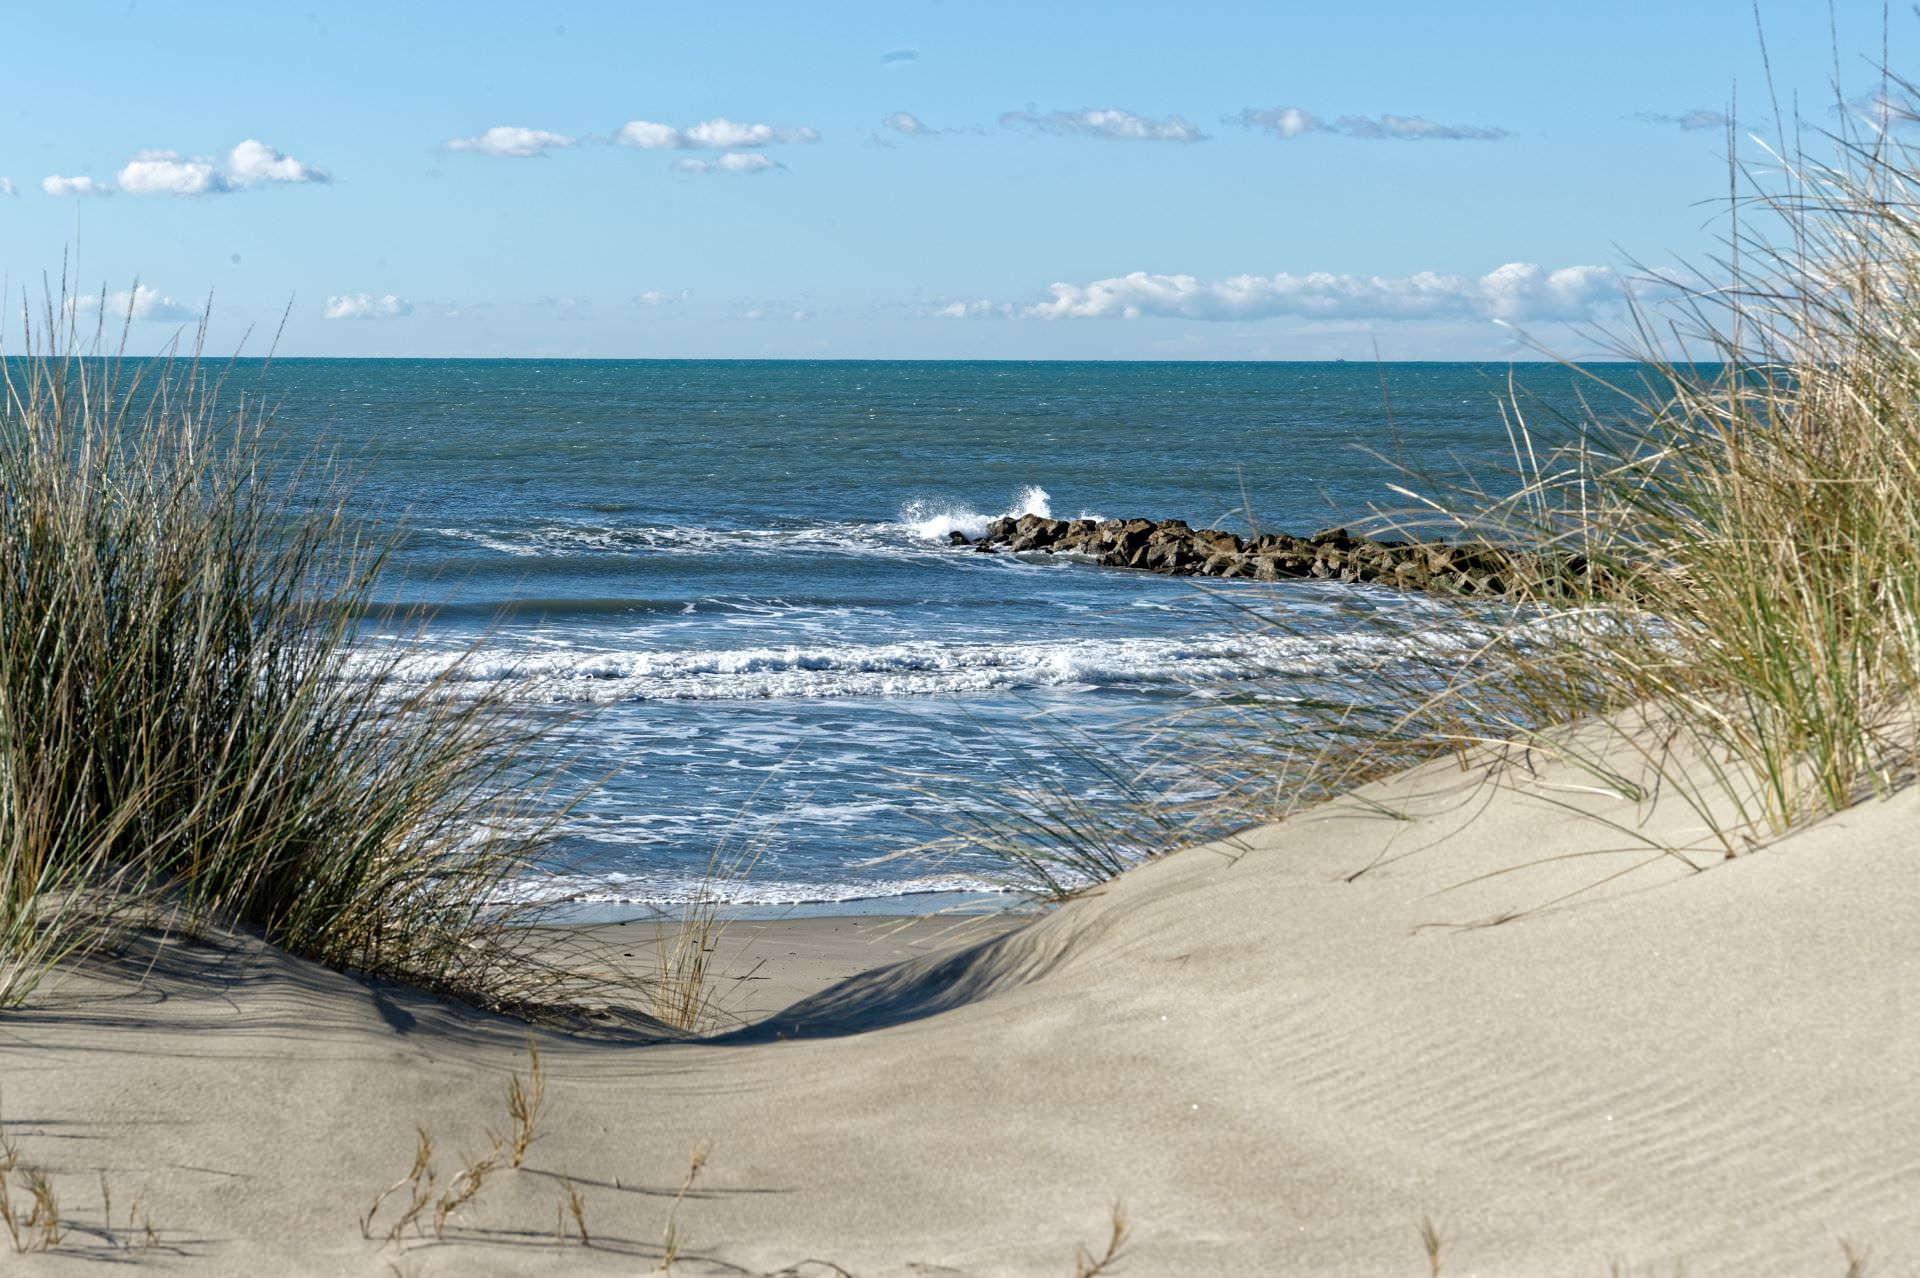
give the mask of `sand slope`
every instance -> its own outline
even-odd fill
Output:
[[[695,1145],[711,1142],[710,1162],[677,1213],[682,1273],[767,1273],[887,1275],[1072,1275],[1077,1244],[1103,1244],[1111,1204],[1122,1201],[1134,1226],[1125,1275],[1427,1274],[1417,1230],[1424,1211],[1440,1226],[1443,1274],[1726,1274],[1843,1274],[1842,1239],[1868,1252],[1878,1274],[1920,1271],[1920,910],[1914,909],[1920,790],[1868,805],[1701,874],[1648,848],[1693,841],[1691,814],[1579,791],[1582,778],[1548,769],[1493,789],[1439,764],[1291,822],[1161,860],[1030,925],[950,954],[928,954],[833,986],[726,1040],[688,1047],[538,1035],[549,1068],[548,1115],[523,1171],[502,1173],[450,1221],[444,1243],[364,1240],[357,1217],[410,1162],[417,1124],[436,1133],[445,1174],[505,1121],[505,1077],[524,1059],[524,1027],[321,971],[246,942],[175,952],[140,986],[109,975],[71,979],[30,1009],[0,1017],[0,1108],[22,1154],[49,1167],[80,1232],[31,1268],[96,1272],[101,1171],[119,1214],[138,1195],[161,1240],[129,1257],[183,1273],[644,1273],[658,1262],[664,1225]],[[594,1247],[553,1241],[563,1171],[582,1193]],[[1641,869],[1546,909],[1536,908],[1636,864]]]

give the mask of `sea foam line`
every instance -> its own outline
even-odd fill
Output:
[[[580,904],[673,907],[699,901],[728,906],[767,906],[835,904],[937,893],[1000,895],[1013,891],[1006,884],[960,875],[931,875],[898,880],[815,881],[758,879],[718,880],[689,875],[648,875],[611,871],[598,874],[556,873],[524,878],[504,884],[494,899],[503,904]]]
[[[686,650],[590,650],[501,646],[467,653],[455,671],[455,680],[476,683],[518,682],[538,698],[566,701],[663,700],[679,701],[927,695],[1022,689],[1248,682],[1278,675],[1307,676],[1372,666],[1421,650],[1465,642],[1467,635],[1428,632],[1401,637],[1361,634],[1036,639],[1003,643],[909,640],[886,643],[831,643]],[[454,650],[429,649],[404,655],[392,668],[392,677],[405,682],[439,678],[458,657]]]
[[[441,537],[478,546],[497,554],[519,558],[601,554],[618,555],[778,555],[799,552],[853,554],[912,551],[945,546],[952,531],[978,540],[995,517],[959,503],[917,498],[904,504],[895,520],[809,524],[770,528],[752,528],[675,525],[616,526],[581,522],[551,522],[519,529],[443,526],[430,530]],[[1051,498],[1044,488],[1033,484],[1022,489],[1002,516],[1035,515],[1052,518]]]

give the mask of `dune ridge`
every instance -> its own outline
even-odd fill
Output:
[[[506,1078],[525,1066],[526,1027],[395,986],[371,986],[239,939],[167,947],[152,972],[74,972],[0,1024],[0,1116],[19,1150],[51,1170],[75,1232],[34,1267],[77,1272],[108,1245],[87,1231],[103,1173],[117,1204],[141,1199],[159,1242],[125,1256],[188,1273],[632,1273],[657,1265],[670,1214],[682,1248],[674,1272],[777,1274],[890,1274],[1072,1275],[1077,1245],[1098,1253],[1116,1201],[1131,1220],[1123,1274],[1425,1274],[1419,1222],[1434,1220],[1443,1274],[1844,1273],[1843,1241],[1894,1273],[1920,1256],[1920,1104],[1910,1083],[1920,1032],[1905,1012],[1920,978],[1920,927],[1902,889],[1920,791],[1857,807],[1701,873],[1656,850],[1704,838],[1686,805],[1605,796],[1566,766],[1534,759],[1527,768],[1431,763],[1285,822],[1160,859],[1005,935],[924,952],[819,989],[753,1025],[704,1043],[659,1046],[535,1031],[548,1095],[524,1169],[497,1173],[436,1241],[363,1239],[358,1220],[375,1194],[405,1172],[419,1125],[435,1133],[448,1169],[505,1121]],[[554,1241],[563,1173],[580,1195],[593,1246]],[[712,1152],[675,1208],[693,1150]],[[780,924],[756,939],[777,966]]]

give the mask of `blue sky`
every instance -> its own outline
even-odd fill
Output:
[[[1006,358],[1495,358],[1514,354],[1516,328],[1569,353],[1583,353],[1574,324],[1618,322],[1619,269],[1710,259],[1727,182],[1725,129],[1689,112],[1724,112],[1736,92],[1743,124],[1771,118],[1749,0],[1561,3],[1131,3],[497,4],[427,0],[282,5],[64,0],[60,5],[0,3],[8,86],[0,153],[0,263],[12,300],[3,336],[17,339],[19,298],[63,267],[116,315],[133,305],[132,348],[156,349],[211,300],[211,348],[260,353],[285,314],[280,351],[300,355]],[[1776,87],[1817,126],[1831,123],[1836,56],[1823,3],[1761,0]],[[1847,95],[1872,91],[1882,42],[1880,4],[1837,0],[1838,68]],[[1896,69],[1920,33],[1920,19],[1895,15],[1889,44]]]

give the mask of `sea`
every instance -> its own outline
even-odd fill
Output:
[[[1179,518],[1197,526],[1307,533],[1408,506],[1409,473],[1503,484],[1515,468],[1514,406],[1542,439],[1592,410],[1595,371],[1546,364],[1374,363],[281,360],[258,372],[287,447],[331,449],[352,471],[355,509],[399,533],[379,602],[429,612],[425,629],[407,637],[403,670],[421,679],[459,657],[464,678],[566,723],[567,778],[592,784],[558,826],[550,855],[509,891],[589,918],[660,912],[717,892],[730,913],[935,910],[1004,893],[1010,877],[996,858],[953,845],[969,812],[992,811],[1037,779],[1091,808],[1121,800],[1110,769],[1148,754],[1169,720],[1249,695],[1283,699],[1318,681],[1366,678],[1382,612],[1404,617],[1410,644],[1445,635],[1449,606],[1371,586],[1184,579],[952,546],[999,514]]]

